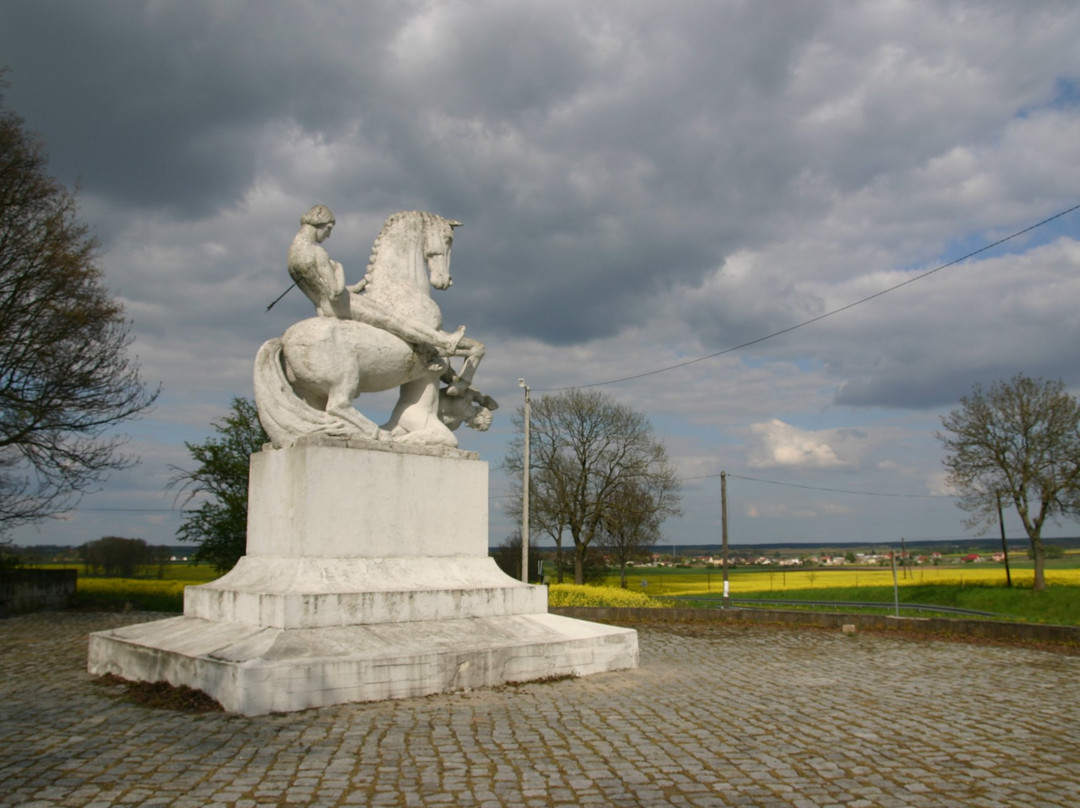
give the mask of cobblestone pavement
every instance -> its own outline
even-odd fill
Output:
[[[765,627],[649,628],[641,630],[642,667],[635,671],[393,702],[352,705],[252,718],[216,713],[188,714],[136,706],[85,674],[86,633],[158,616],[55,613],[0,620],[0,806],[419,806],[847,806],[957,806],[1078,805],[1080,787],[1080,658],[1032,650]]]

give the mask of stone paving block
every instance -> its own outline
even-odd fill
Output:
[[[55,613],[0,620],[0,806],[234,806],[326,805],[449,806],[657,805],[846,808],[1029,805],[1074,806],[1080,789],[1080,703],[1053,695],[1074,692],[1080,677],[1080,658],[1032,650],[764,627],[643,629],[640,634],[642,668],[588,678],[442,695],[398,702],[349,705],[254,718],[140,708],[123,700],[121,688],[97,685],[84,671],[87,633],[161,616]]]

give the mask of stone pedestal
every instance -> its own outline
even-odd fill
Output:
[[[637,632],[547,614],[546,587],[523,584],[503,574],[488,556],[487,464],[461,451],[415,455],[390,446],[365,449],[313,444],[260,452],[251,458],[247,553],[232,571],[212,583],[186,588],[184,616],[91,634],[88,669],[93,675],[112,673],[130,680],[163,681],[204,690],[230,711],[254,715],[341,703],[426,695],[438,692],[637,667]]]

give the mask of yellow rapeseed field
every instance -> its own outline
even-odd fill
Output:
[[[661,608],[670,606],[670,603],[658,601],[641,593],[616,587],[566,584],[554,584],[549,587],[549,607],[622,607]]]
[[[211,566],[175,563],[166,566],[163,578],[108,578],[85,575],[81,567],[76,567],[79,571],[77,582],[77,598],[85,605],[98,604],[108,608],[123,603],[131,603],[137,608],[146,608],[158,610],[178,611],[182,609],[184,587],[189,585],[205,583],[218,577],[218,573]],[[47,565],[53,568],[61,568],[65,565]]]
[[[893,586],[893,574],[890,568],[866,568],[862,569],[789,571],[783,574],[762,572],[732,579],[732,591],[758,591],[866,586]],[[1003,567],[919,567],[897,570],[896,581],[900,586],[927,584],[956,585],[973,584],[1002,584],[1006,580]],[[1047,570],[1046,577],[1048,583],[1069,584],[1080,584],[1080,569]],[[1029,569],[1012,570],[1011,577],[1015,584],[1030,585],[1033,579],[1033,571]]]
[[[121,599],[129,599],[149,596],[182,597],[184,588],[192,583],[178,580],[108,578],[80,577],[77,582],[78,592],[93,596]]]
[[[734,597],[744,593],[856,587],[893,587],[893,573],[889,567],[848,567],[837,569],[731,569],[729,576],[730,594]],[[720,594],[722,590],[722,577],[719,570],[709,572],[698,569],[639,569],[626,577],[629,589],[655,596]],[[926,566],[897,570],[897,582],[901,587],[926,584],[958,585],[1005,584],[1005,568],[998,566],[965,566],[949,565],[940,567]],[[1049,569],[1045,572],[1047,584],[1080,585],[1080,569]],[[1012,569],[1013,584],[1031,586],[1033,576],[1031,568]],[[617,576],[609,576],[608,583],[617,582]]]

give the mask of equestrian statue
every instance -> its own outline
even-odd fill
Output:
[[[464,336],[464,326],[451,333],[442,330],[442,313],[430,294],[430,286],[445,291],[452,283],[449,268],[453,229],[461,223],[417,210],[390,215],[375,241],[364,280],[346,285],[343,268],[320,244],[328,238],[336,220],[326,205],[315,205],[301,219],[301,226],[288,251],[288,269],[294,283],[315,304],[316,316],[298,322],[260,347],[255,364],[255,395],[260,419],[275,448],[287,447],[310,435],[345,441],[385,441],[456,448],[458,442],[452,430],[462,423],[486,431],[497,403],[470,385],[485,351],[483,343]],[[354,408],[352,402],[361,393],[387,390],[400,386],[400,396],[387,423],[378,426]],[[461,368],[455,371],[450,357],[463,357]]]

